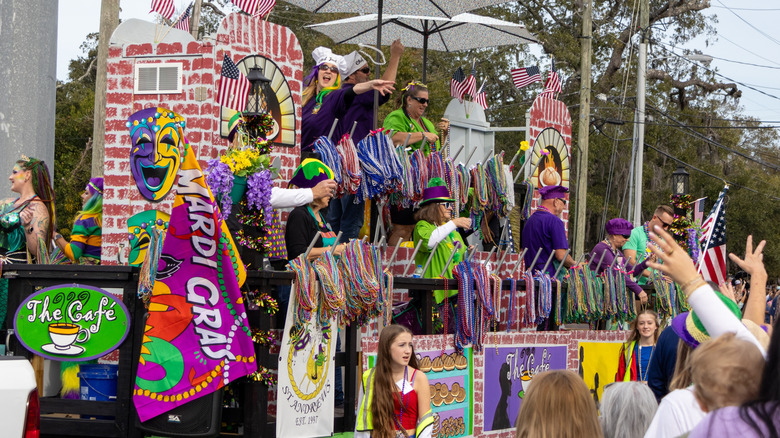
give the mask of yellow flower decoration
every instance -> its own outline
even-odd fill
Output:
[[[530,146],[528,141],[521,141],[520,146],[520,151],[522,151],[524,152],[528,150]]]

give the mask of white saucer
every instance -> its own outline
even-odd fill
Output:
[[[41,349],[47,353],[71,356],[77,355],[83,352],[84,348],[80,346],[76,345],[72,345],[65,349],[59,349],[55,344],[51,343],[42,346]]]

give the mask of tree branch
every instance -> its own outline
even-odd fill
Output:
[[[221,11],[218,6],[210,2],[206,1],[205,0],[202,4],[203,7],[208,7],[216,14],[224,17],[225,16],[224,12]]]
[[[67,84],[73,83],[74,82],[78,82],[86,78],[91,72],[95,66],[96,61],[98,57],[94,57],[90,63],[86,71],[83,75],[76,79],[70,82],[57,84],[56,87],[58,89],[62,87]]]
[[[648,69],[647,74],[647,79],[661,80],[670,82],[672,86],[678,90],[678,99],[681,109],[685,108],[689,99],[686,98],[686,88],[694,86],[702,89],[710,93],[719,90],[728,90],[727,95],[736,99],[741,97],[742,92],[738,88],[736,83],[707,82],[699,78],[693,77],[687,80],[681,80],[673,78],[668,72],[656,69]]]

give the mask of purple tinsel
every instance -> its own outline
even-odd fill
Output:
[[[309,75],[305,77],[303,82],[304,86],[309,86],[309,85],[317,76],[319,69],[319,64],[313,67],[312,71]]]
[[[695,227],[689,227],[688,230],[688,244],[690,255],[695,265],[697,263],[700,255],[700,251],[697,231]]]
[[[273,217],[273,208],[270,202],[272,185],[272,178],[270,170],[263,170],[263,171],[255,173],[248,177],[247,182],[247,206],[263,212],[266,226],[272,223]]]
[[[233,187],[233,183],[234,177],[229,166],[218,159],[213,159],[208,161],[206,181],[215,197],[220,201],[220,216],[224,221],[229,215],[232,208],[232,200],[230,194]]]

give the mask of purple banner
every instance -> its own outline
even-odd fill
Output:
[[[519,409],[528,386],[535,375],[545,371],[567,369],[567,347],[562,345],[532,346],[522,346],[498,347],[498,355],[492,350],[485,349],[484,398],[484,432],[514,428]]]
[[[145,421],[196,398],[209,394],[237,379],[256,371],[254,349],[239,288],[246,274],[235,245],[224,223],[219,219],[218,210],[194,153],[187,145],[179,175],[176,198],[164,242],[150,304],[133,397],[141,421]]]

